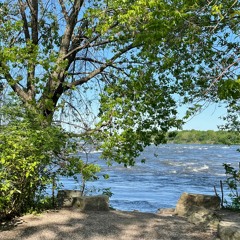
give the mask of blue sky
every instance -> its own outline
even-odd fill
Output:
[[[207,108],[197,115],[188,120],[188,122],[183,126],[183,130],[189,130],[193,129],[198,130],[218,130],[218,127],[216,126],[223,124],[224,122],[220,117],[226,114],[226,109],[224,106],[220,107],[214,103]],[[183,114],[186,109],[185,108],[181,108],[179,112]]]

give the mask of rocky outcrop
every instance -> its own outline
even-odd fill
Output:
[[[216,229],[219,223],[219,218],[215,211],[220,209],[220,198],[216,196],[206,195],[202,194],[184,193],[183,193],[178,201],[176,206],[175,213],[180,216],[187,217],[188,221],[192,223],[199,224],[204,224],[212,228]]]
[[[175,211],[176,214],[187,218],[189,222],[196,224],[202,224],[216,231],[217,235],[216,240],[240,240],[240,213],[232,211],[220,209],[220,201],[219,197],[215,196],[206,195],[200,194],[187,193],[183,193],[177,203]]]
[[[192,212],[187,218],[189,222],[196,224],[201,224],[205,225],[213,230],[217,230],[219,222],[220,222],[220,218],[219,217],[214,210],[209,210],[205,208],[198,208],[200,209],[196,209],[196,212]]]
[[[60,190],[57,195],[58,203],[59,207],[72,207],[77,208],[81,211],[89,211],[87,210],[96,211],[108,211],[109,209],[109,197],[105,195],[91,196],[81,196],[81,192],[80,191],[70,190]]]
[[[184,192],[186,193],[183,193],[177,203],[175,211],[178,215],[183,216],[189,216],[193,213],[197,212],[198,209],[215,210],[221,209],[220,208],[220,201],[221,201],[219,197],[215,196],[200,194],[188,193]]]

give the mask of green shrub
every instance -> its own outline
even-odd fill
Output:
[[[225,182],[227,185],[230,192],[228,195],[229,196],[231,201],[230,202],[226,200],[225,201],[226,207],[232,209],[236,210],[240,210],[240,170],[240,163],[237,170],[229,164],[223,164],[227,178]]]
[[[45,127],[40,127],[28,121],[24,120],[23,121],[13,122],[1,127],[0,138],[0,215],[3,217],[18,215],[28,211],[31,209],[36,209],[43,201],[45,191],[52,182],[52,178],[61,160],[59,156],[66,143],[67,139],[63,132],[60,128],[51,126]]]

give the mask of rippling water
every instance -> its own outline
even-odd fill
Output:
[[[160,208],[164,208],[175,207],[178,199],[183,192],[210,194],[214,195],[214,184],[219,190],[219,181],[225,179],[224,169],[222,163],[230,163],[234,166],[238,166],[240,153],[237,152],[238,146],[210,145],[194,145],[172,144],[153,146],[146,148],[141,157],[147,159],[145,164],[137,162],[135,166],[130,168],[125,168],[120,165],[115,165],[108,168],[101,159],[99,160],[100,153],[93,151],[90,155],[90,161],[98,161],[102,168],[103,172],[110,174],[110,179],[104,181],[101,177],[99,181],[86,183],[89,189],[95,188],[97,189],[110,188],[113,195],[110,200],[111,206],[117,209],[124,210],[138,210],[144,212],[155,212]],[[65,189],[77,189],[78,185],[71,179],[62,179],[63,184]]]

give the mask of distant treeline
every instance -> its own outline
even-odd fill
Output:
[[[230,145],[235,144],[240,145],[240,133],[238,132],[217,131],[210,130],[206,131],[190,130],[184,130],[182,131],[173,131],[168,133],[167,140],[168,143],[178,143],[178,144],[182,143],[195,144],[223,144]]]

